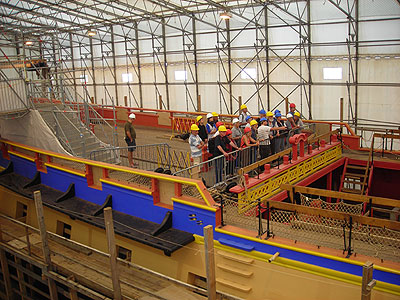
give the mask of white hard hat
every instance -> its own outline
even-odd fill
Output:
[[[239,120],[238,118],[234,118],[232,122],[234,124],[240,121]]]
[[[134,113],[131,113],[129,116],[130,119],[135,119],[136,117]]]
[[[214,116],[210,113],[208,113],[206,117],[208,119]]]
[[[286,116],[287,120],[289,118],[293,118],[293,115],[290,113],[289,112]]]

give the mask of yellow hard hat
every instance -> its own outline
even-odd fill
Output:
[[[196,124],[192,124],[191,127],[191,131],[198,131],[199,129],[199,128]]]
[[[217,117],[218,117],[218,114],[216,112],[212,112],[212,116]]]
[[[197,115],[196,121],[198,122],[204,117],[200,115],[198,117]]]
[[[273,112],[269,111],[265,114],[267,115],[265,116],[270,117],[274,116]]]
[[[300,117],[301,116],[299,112],[297,110],[294,114],[295,116]]]
[[[222,132],[226,132],[227,130],[225,126],[224,125],[220,125],[222,126],[219,126],[218,130]]]
[[[244,104],[243,103],[240,107],[241,111],[243,109],[247,109],[247,106]]]
[[[251,126],[256,125],[259,123],[255,120],[252,120],[250,123]]]

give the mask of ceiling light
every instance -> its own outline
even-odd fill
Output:
[[[87,34],[89,35],[87,36],[95,36],[96,35],[96,31],[94,30],[88,30]]]
[[[31,41],[27,41],[26,40],[25,45],[29,46],[33,45],[33,42]]]
[[[220,18],[225,20],[229,20],[232,16],[228,11],[225,11],[220,14]]]

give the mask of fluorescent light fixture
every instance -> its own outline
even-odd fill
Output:
[[[125,83],[133,82],[133,77],[132,73],[123,73],[122,76],[122,82]]]
[[[96,35],[96,31],[91,29],[92,30],[88,30],[87,34],[89,35],[87,36],[95,36]]]
[[[29,46],[33,45],[33,42],[31,41],[27,41],[26,40],[25,45]]]
[[[232,16],[228,11],[225,11],[220,14],[220,18],[226,20],[230,19]]]

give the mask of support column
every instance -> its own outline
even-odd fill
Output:
[[[163,59],[165,75],[165,82],[167,106],[167,110],[170,110],[170,103],[169,90],[168,71],[167,53],[166,44],[166,40],[165,21],[166,23],[165,19],[162,19],[162,33],[163,49],[163,53],[164,59]]]
[[[114,82],[116,105],[119,106],[118,88],[117,77],[117,76],[116,57],[114,39],[114,32],[112,24],[110,27],[111,35],[111,44],[113,56],[113,66],[114,78]],[[95,99],[96,101],[97,104],[97,99]]]
[[[215,264],[213,236],[213,229],[212,225],[207,225],[209,226],[205,226],[203,230],[204,234],[205,256],[207,282],[208,300],[216,300],[216,285]]]
[[[139,86],[139,93],[140,107],[143,108],[143,98],[142,85],[141,70],[139,44],[139,36],[138,25],[136,21],[135,23],[135,33],[136,51],[137,69],[138,80]]]
[[[47,232],[46,230],[44,216],[42,200],[40,191],[34,191],[34,198],[36,210],[38,226],[39,228],[42,246],[43,258],[46,265],[47,272],[52,270],[52,266],[50,252],[48,242]],[[50,278],[47,278],[50,295],[51,300],[57,300],[58,296],[56,284],[54,280]]]
[[[92,75],[93,85],[93,94],[97,103],[97,88],[95,72],[94,60],[94,56],[93,43],[92,38],[89,39],[90,43],[90,48],[91,66]]]
[[[115,237],[113,221],[112,212],[112,208],[108,207],[104,209],[104,217],[106,233],[107,236],[108,248],[110,256],[110,260],[112,280],[113,286],[114,296],[114,300],[122,300],[122,296],[121,291],[119,279],[119,273],[117,263],[117,257],[115,241]]]

